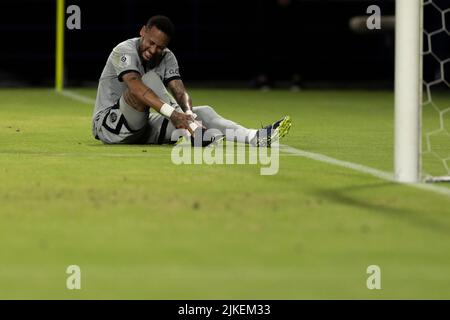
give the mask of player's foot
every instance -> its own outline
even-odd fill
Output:
[[[194,136],[189,137],[185,136],[180,137],[176,143],[175,144],[179,146],[183,146],[206,147],[213,147],[218,145],[223,142],[225,136],[221,134],[222,135],[215,135],[209,138],[210,139],[205,139],[205,135],[206,129],[202,128],[199,128],[194,132]],[[195,136],[195,137],[199,136],[197,140],[193,137]]]
[[[176,146],[190,146],[191,143],[190,142],[188,138],[184,136],[181,136],[175,143]]]
[[[278,142],[282,138],[287,135],[289,131],[292,124],[291,118],[288,116],[286,116],[281,119],[277,121],[272,124],[262,128],[258,130],[255,139],[256,139],[255,144],[258,147],[271,147],[272,144]]]

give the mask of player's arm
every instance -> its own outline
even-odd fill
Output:
[[[173,96],[185,113],[189,110],[193,111],[192,110],[192,100],[190,96],[187,92],[183,82],[181,79],[174,79],[168,83],[168,86]]]
[[[161,114],[168,116],[176,128],[181,128],[189,130],[192,134],[192,130],[189,125],[193,120],[192,116],[179,112],[178,112],[164,102],[149,88],[141,81],[141,75],[137,72],[129,72],[124,74],[122,78],[123,82],[127,85],[128,89],[124,93],[124,98],[127,103],[141,111],[146,107],[151,107]],[[170,111],[170,115],[166,114],[168,109]]]
[[[197,116],[197,115],[193,113],[192,104],[192,100],[190,96],[187,92],[183,82],[181,79],[174,79],[169,82],[167,86],[168,86],[172,94],[177,102],[186,114],[191,115],[195,120]],[[195,122],[196,124],[206,129],[206,127],[200,123],[196,121]]]

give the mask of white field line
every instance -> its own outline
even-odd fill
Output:
[[[87,104],[95,104],[95,100],[91,98],[87,97],[71,91],[65,90],[58,92],[58,93],[64,96],[80,102]]]
[[[362,165],[333,158],[320,154],[301,150],[285,145],[280,145],[280,150],[290,154],[314,160],[321,162],[330,164],[342,167],[363,173],[388,181],[397,183],[394,178],[393,174],[388,172],[383,171]],[[445,195],[450,197],[450,189],[445,187],[441,187],[434,185],[422,183],[417,183],[413,184],[404,184],[404,185]]]
[[[383,180],[394,181],[393,174],[362,165],[333,158],[321,154],[305,151],[291,147],[287,145],[280,144],[280,150],[290,154],[311,159],[317,161],[335,165],[357,171],[372,175]]]
[[[280,151],[297,156],[306,158],[321,162],[346,168],[376,177],[380,179],[392,182],[396,182],[392,173],[387,172],[376,169],[359,164],[354,163],[333,158],[325,155],[301,150],[285,145],[280,145]],[[430,191],[443,195],[450,196],[450,189],[445,187],[441,187],[434,185],[423,183],[417,183],[413,184],[406,184],[404,185],[420,189]],[[96,101],[93,99],[71,91],[65,90],[59,93],[64,96],[80,102],[93,105]]]

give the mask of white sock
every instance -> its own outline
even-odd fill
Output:
[[[248,136],[248,143],[254,145],[256,145],[256,138],[255,140],[257,133],[258,130],[254,129],[248,129],[249,132],[247,136]]]

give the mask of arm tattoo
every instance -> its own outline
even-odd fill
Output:
[[[182,94],[186,91],[185,90],[183,83],[179,80],[174,80],[173,82],[172,80],[171,86],[170,86],[175,96],[176,95]]]
[[[143,97],[145,97],[147,93],[148,93],[153,91],[149,88],[147,88],[147,90],[143,93]]]
[[[191,108],[192,106],[192,101],[186,90],[182,81],[177,79],[178,80],[174,80],[169,83],[169,87],[175,99],[183,110],[186,111],[186,110]]]

